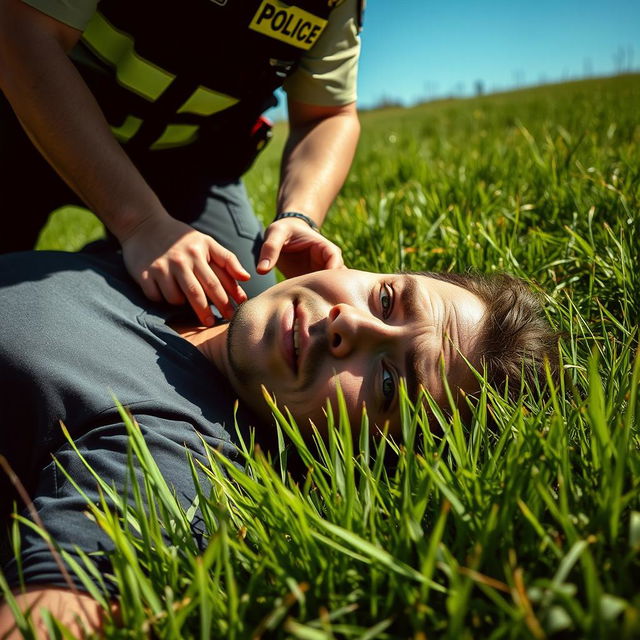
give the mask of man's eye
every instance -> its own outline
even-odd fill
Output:
[[[394,293],[392,287],[384,282],[380,290],[380,303],[382,311],[382,315],[384,319],[387,319],[390,315],[393,308],[394,297]]]
[[[387,368],[383,366],[382,375],[382,393],[384,401],[383,404],[383,409],[386,411],[392,405],[396,392],[396,383],[392,373]]]

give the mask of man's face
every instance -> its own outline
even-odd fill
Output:
[[[304,431],[310,418],[322,432],[326,421],[323,410],[327,398],[335,399],[337,385],[341,387],[353,425],[358,425],[364,404],[372,422],[382,427],[388,419],[391,434],[399,429],[399,379],[405,377],[410,392],[422,383],[440,404],[445,403],[440,361],[442,355],[449,386],[469,390],[475,382],[462,354],[473,363],[475,340],[481,328],[485,306],[475,295],[456,285],[420,275],[400,274],[379,274],[343,269],[317,272],[284,281],[241,305],[231,322],[227,345],[232,381],[242,400],[263,416],[269,414],[261,392],[262,383],[274,395],[279,406],[288,408]]]

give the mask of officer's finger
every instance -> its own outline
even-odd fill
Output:
[[[283,246],[289,234],[281,228],[274,225],[268,228],[261,250],[257,269],[258,273],[265,274],[275,266],[279,258]]]
[[[194,311],[202,324],[206,326],[213,326],[214,321],[203,285],[191,270],[185,270],[176,274],[177,284],[186,297],[187,301]]]
[[[156,265],[150,269],[150,276],[152,277],[159,289],[163,298],[168,302],[175,305],[183,304],[185,299],[172,273],[160,266]]]
[[[234,280],[240,280],[245,281],[250,279],[250,275],[243,267],[235,254],[212,239],[209,246],[209,262],[213,263],[218,267],[225,270]]]
[[[230,301],[229,294],[225,286],[226,282],[225,277],[233,283],[234,287],[238,285],[221,269],[214,265],[205,264],[196,266],[195,274],[203,288],[208,298],[216,307],[224,318],[230,318],[234,312],[234,307]]]
[[[213,263],[211,266],[220,283],[228,295],[232,297],[237,303],[243,303],[248,297],[244,290],[240,286],[228,273]]]
[[[166,260],[162,259],[154,261],[148,269],[149,277],[154,281],[160,292],[163,299],[172,304],[176,305],[183,304],[185,299],[174,277],[170,263]],[[180,271],[174,267],[173,272]]]
[[[238,303],[244,302],[247,298],[246,294],[233,278],[232,278],[222,269],[213,264],[208,266],[197,271],[197,276],[205,291],[209,299],[213,302],[220,312],[225,318],[230,318],[235,311],[235,307],[230,298],[231,297]]]
[[[157,285],[151,276],[148,270],[144,270],[140,276],[138,282],[147,298],[152,301],[159,302],[163,299],[162,295]]]
[[[322,243],[318,243],[311,246],[309,252],[309,262],[311,270],[318,270],[338,268],[343,264],[340,249],[335,245],[324,238]]]
[[[329,244],[324,248],[323,252],[324,264],[326,269],[331,269],[340,268],[344,266],[344,262],[341,250],[337,246],[333,244]]]

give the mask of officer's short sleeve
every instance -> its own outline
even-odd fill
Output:
[[[85,28],[96,9],[98,0],[21,0],[25,3],[61,22],[83,32]]]
[[[337,106],[355,102],[357,95],[357,70],[360,51],[360,39],[358,33],[357,0],[346,0],[333,11],[322,35],[311,49],[303,55],[295,72],[284,82],[284,88],[290,98],[304,103],[322,106]]]

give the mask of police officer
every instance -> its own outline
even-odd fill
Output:
[[[288,276],[343,265],[340,250],[317,231],[348,172],[360,132],[354,100],[362,2],[351,0],[231,0],[189,0],[179,3],[159,3],[154,0],[0,0],[0,115],[0,206],[4,215],[0,252],[31,248],[50,211],[60,206],[82,202],[102,220],[120,246],[128,270],[149,298],[177,304],[188,301],[204,325],[213,324],[209,301],[225,316],[232,314],[232,301],[239,302],[272,284],[275,264]],[[276,103],[272,92],[283,84],[287,93],[290,131],[282,160],[276,215],[263,236],[239,178],[269,137],[269,124],[260,114]]]

